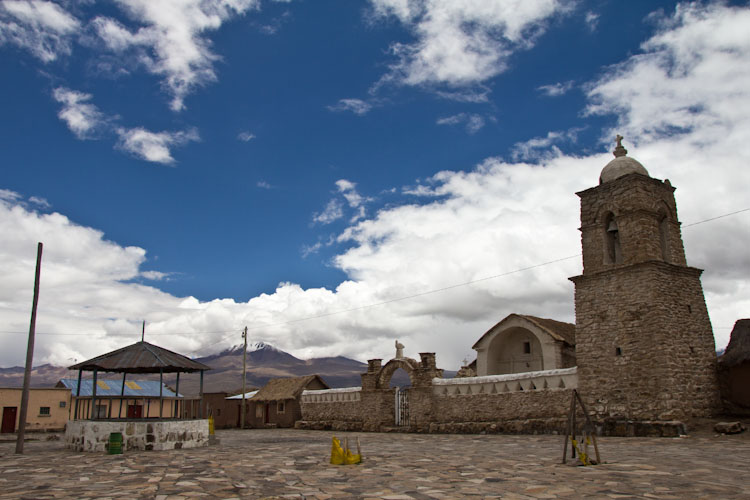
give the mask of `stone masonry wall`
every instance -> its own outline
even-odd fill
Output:
[[[542,420],[551,420],[558,426],[566,421],[572,395],[572,389],[551,390],[489,394],[435,396],[432,401],[433,407],[433,422],[442,424],[453,422],[496,422],[533,419]]]
[[[658,262],[649,262],[595,274],[571,278],[576,284],[575,298],[577,323],[576,346],[580,393],[596,416],[646,420],[667,420],[709,416],[719,407],[714,339],[699,279],[701,270]]]
[[[659,225],[660,219],[664,214],[668,217],[666,240],[667,262],[684,266],[686,262],[672,186],[659,180],[635,174],[631,174],[616,180],[578,193],[581,199],[581,225],[584,274],[610,269],[612,265],[605,262],[606,231],[605,220],[607,213],[613,213],[617,222],[623,258],[621,265],[625,265],[654,260],[663,260],[662,238]]]
[[[65,434],[66,447],[75,451],[98,452],[104,452],[109,439],[110,433],[121,432],[123,439],[122,447],[123,451],[136,450],[166,450],[207,446],[209,437],[208,419],[192,420],[154,421],[150,422],[121,420],[113,421],[96,421],[84,420],[68,421]]]
[[[301,402],[302,416],[302,420],[309,421],[333,421],[356,422],[363,422],[361,401],[337,401],[335,402],[319,402],[321,403],[305,402]]]

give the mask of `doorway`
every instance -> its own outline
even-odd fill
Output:
[[[14,433],[17,413],[17,407],[3,407],[2,422],[0,429],[0,433]]]
[[[143,406],[141,405],[128,405],[127,412],[127,418],[132,419],[137,419],[142,418],[142,413]]]

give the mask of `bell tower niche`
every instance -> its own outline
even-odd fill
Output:
[[[715,344],[700,280],[701,270],[687,266],[674,195],[675,188],[668,182],[652,178],[642,164],[628,155],[618,134],[613,159],[602,170],[598,186],[577,193],[581,201],[581,232],[583,263],[583,275],[570,278],[575,285],[576,329],[576,353],[580,392],[588,401],[599,419],[669,420],[708,416],[719,408]]]

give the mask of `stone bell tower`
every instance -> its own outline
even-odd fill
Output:
[[[702,270],[687,266],[674,197],[675,188],[669,182],[651,178],[644,166],[629,156],[618,135],[614,159],[602,169],[598,186],[577,193],[581,200],[581,230],[583,258],[583,275],[570,278],[575,285],[576,331],[576,353],[580,392],[598,418],[645,420],[674,420],[710,415],[719,409],[715,343],[700,280]]]

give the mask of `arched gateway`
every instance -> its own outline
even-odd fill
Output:
[[[423,420],[426,409],[420,402],[432,389],[432,379],[442,377],[442,370],[436,368],[435,353],[420,353],[420,361],[404,357],[391,359],[384,366],[381,359],[373,359],[368,361],[368,372],[362,375],[362,401],[373,408],[373,416],[379,414],[393,415],[393,420],[380,422],[384,425],[406,426]],[[389,387],[392,376],[399,368],[404,370],[409,376],[411,381],[411,388],[406,391]]]

